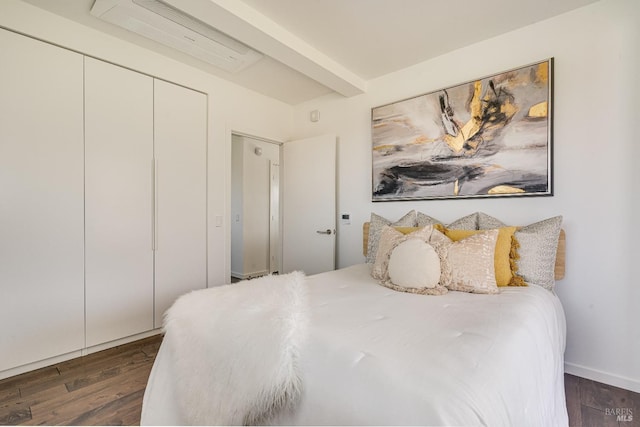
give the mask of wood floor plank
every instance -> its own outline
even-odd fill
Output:
[[[153,363],[153,358],[148,357],[145,353],[139,351],[126,358],[119,359],[113,362],[113,366],[102,365],[94,367],[95,372],[87,372],[82,376],[73,379],[65,384],[68,391],[72,391],[121,375],[125,375],[130,371],[134,370],[143,365],[149,365]]]
[[[31,406],[32,423],[38,424],[43,422],[47,424],[68,424],[74,419],[89,411],[93,410],[132,393],[145,389],[151,367],[150,365],[143,365],[128,373],[125,381],[119,377],[111,378],[65,394],[45,402]]]
[[[59,372],[54,365],[46,367],[1,380],[0,381],[0,390],[5,390],[11,388],[17,388],[18,385],[23,386],[35,382],[39,382],[46,378],[55,377],[59,376]]]
[[[581,399],[581,404],[603,411],[608,408],[614,408],[619,407],[622,403],[619,390],[611,386],[582,378],[580,379]]]
[[[565,392],[569,422],[569,426],[582,426],[581,412],[580,389],[579,378],[568,374],[565,377]]]
[[[112,360],[126,358],[128,354],[134,354],[142,351],[143,348],[155,346],[159,347],[162,339],[162,335],[156,335],[130,343],[124,344],[97,352],[78,358],[63,362],[56,366],[61,374],[71,370],[84,369],[90,370],[97,364],[104,364],[108,365]]]
[[[31,415],[30,408],[32,405],[44,402],[67,393],[66,387],[62,384],[60,384],[56,387],[50,388],[24,398],[19,396],[13,399],[0,404],[0,425],[6,425],[7,423],[1,420],[7,421],[11,425],[19,424],[27,421],[31,419]],[[9,420],[13,420],[13,422],[9,422]]]
[[[11,400],[15,400],[15,399],[20,397],[19,389],[16,387],[9,387],[11,388],[4,389],[0,389],[0,404]]]
[[[15,409],[5,414],[0,414],[0,425],[17,425],[21,424],[26,421],[31,420],[31,415],[29,407],[24,405],[19,408],[16,407]]]
[[[140,420],[139,416],[134,421],[132,415],[135,411],[131,408],[137,408],[143,397],[144,388],[121,397],[115,400],[109,401],[68,421],[63,422],[66,425],[124,425],[129,421],[133,421],[133,424],[138,424]],[[126,422],[123,415],[128,415]]]
[[[147,356],[136,346],[132,346],[123,348],[117,351],[109,351],[104,353],[100,352],[91,354],[83,357],[66,362],[57,366],[61,375],[73,375],[77,372],[82,372],[93,371],[105,367],[112,366],[137,354]]]
[[[615,416],[607,415],[606,416],[605,412],[588,406],[582,406],[582,416],[581,414],[582,422],[581,427],[619,427],[619,424]]]

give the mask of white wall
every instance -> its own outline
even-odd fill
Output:
[[[60,17],[28,4],[15,0],[1,0],[0,5],[0,26],[25,34],[144,73],[202,91],[209,94],[208,166],[208,286],[220,285],[227,282],[230,274],[229,246],[230,238],[230,213],[231,132],[236,131],[260,136],[274,140],[286,140],[291,131],[291,106],[245,89],[171,59]]]
[[[412,208],[447,222],[474,211],[482,211],[513,224],[525,224],[559,214],[564,215],[564,227],[568,235],[566,277],[558,286],[558,293],[564,305],[568,321],[567,371],[640,392],[640,335],[637,330],[640,319],[640,298],[634,266],[639,254],[636,243],[640,234],[633,219],[638,217],[638,178],[636,161],[640,155],[638,131],[640,94],[634,73],[639,69],[640,3],[636,0],[604,0],[592,5],[453,52],[369,82],[367,94],[348,99],[330,95],[297,106],[294,111],[294,138],[301,138],[335,131],[339,137],[339,211],[352,213],[352,225],[338,227],[339,267],[361,262],[361,225],[373,211],[395,220]],[[555,57],[554,134],[554,196],[514,199],[445,200],[412,202],[371,202],[371,152],[370,111],[372,107],[425,93],[548,58]],[[309,122],[309,111],[320,110],[321,121]]]

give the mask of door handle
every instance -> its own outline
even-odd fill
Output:
[[[330,235],[332,234],[332,230],[328,229],[326,230],[317,230],[316,233],[321,234]]]

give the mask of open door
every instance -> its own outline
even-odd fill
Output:
[[[303,271],[308,275],[335,270],[336,214],[336,135],[323,135],[323,136],[291,141],[283,144],[283,189],[282,193],[283,203],[283,273],[298,270]]]

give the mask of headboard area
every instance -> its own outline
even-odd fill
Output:
[[[560,280],[564,278],[565,274],[565,265],[566,243],[566,235],[564,229],[561,229],[559,237],[558,246],[556,256],[554,273],[555,275],[555,280]],[[368,248],[369,222],[365,222],[363,225],[363,254],[366,256]]]

